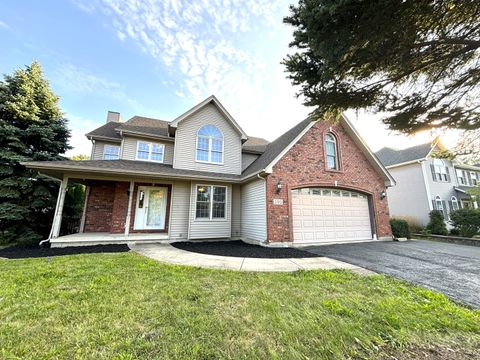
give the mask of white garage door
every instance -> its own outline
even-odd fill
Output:
[[[306,188],[302,189],[292,190],[293,234],[295,243],[313,243],[358,240],[372,239],[370,216],[368,201],[367,196],[354,192],[335,189]]]

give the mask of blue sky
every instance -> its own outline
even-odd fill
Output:
[[[282,18],[287,14],[290,1],[250,0],[241,1],[217,0],[180,1],[176,0],[155,1],[117,0],[47,0],[43,1],[5,0],[0,2],[0,72],[5,74],[36,59],[40,62],[56,94],[61,97],[61,106],[70,122],[73,150],[68,154],[89,153],[91,144],[84,138],[85,133],[103,124],[108,110],[119,111],[124,119],[139,115],[171,120],[211,94],[215,94],[248,134],[273,139],[304,118],[310,110],[301,105],[301,99],[294,98],[295,90],[285,78],[284,67],[279,63],[288,51],[288,44],[291,39],[291,29],[282,23]],[[349,114],[360,132],[375,151],[383,145],[404,147],[430,139],[434,135],[426,134],[409,139],[389,134],[374,116],[362,113],[357,121],[354,114]]]

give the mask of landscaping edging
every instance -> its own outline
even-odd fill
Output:
[[[432,235],[433,234],[426,235],[420,234],[416,233],[418,234],[413,234],[413,236],[419,239],[422,239],[439,241],[458,244],[472,246],[480,246],[480,240],[471,238],[460,237],[454,236]]]

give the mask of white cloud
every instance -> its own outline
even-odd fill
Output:
[[[68,127],[71,131],[71,136],[69,140],[69,144],[74,148],[71,150],[67,151],[66,156],[70,157],[74,155],[90,155],[91,151],[91,142],[84,135],[89,132],[98,127],[98,123],[92,120],[86,119],[67,112],[64,117],[69,120]]]
[[[57,66],[57,71],[54,75],[56,84],[71,92],[90,95],[95,94],[99,96],[107,97],[124,103],[133,109],[133,110],[142,114],[155,113],[136,100],[130,97],[127,93],[124,85],[95,75],[91,73],[87,70],[68,63],[64,63]]]
[[[156,60],[163,69],[177,79],[169,85],[173,94],[190,100],[192,106],[211,94],[215,94],[243,126],[248,133],[272,139],[304,118],[308,112],[294,96],[294,92],[279,63],[288,49],[289,34],[281,20],[288,10],[289,1],[251,0],[238,1],[224,0],[198,0],[194,2],[177,0],[156,1],[152,0],[140,2],[133,0],[97,0],[94,4],[96,10],[107,16],[114,31],[121,41],[130,41]]]
[[[4,28],[5,29],[10,30],[11,28],[8,24],[3,21],[0,20],[0,28]]]

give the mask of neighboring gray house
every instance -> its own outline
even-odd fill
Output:
[[[437,151],[447,150],[438,138],[432,142],[400,150],[384,147],[375,154],[396,180],[396,186],[387,189],[391,217],[412,218],[418,220],[423,226],[429,222],[429,212],[434,209],[442,211],[447,222],[450,212],[460,208],[470,207],[477,208],[478,204],[475,198],[468,194],[468,189],[477,185],[477,179],[480,179],[480,167],[460,164],[444,159],[436,158],[432,156]]]

